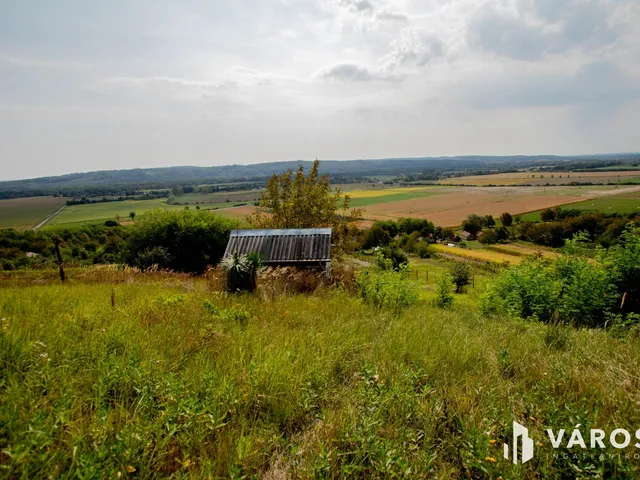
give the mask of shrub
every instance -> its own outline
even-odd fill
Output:
[[[436,285],[436,297],[435,302],[436,306],[442,308],[446,308],[450,307],[453,303],[454,299],[452,293],[452,277],[449,272],[445,272],[438,277]]]
[[[131,227],[129,236],[124,247],[123,260],[128,265],[145,268],[155,264],[162,268],[195,274],[202,274],[208,265],[217,264],[223,255],[231,229],[237,226],[236,222],[203,211],[166,211],[158,210],[145,215]]]
[[[378,267],[382,269],[390,269],[398,271],[402,265],[406,265],[408,262],[408,258],[404,252],[398,247],[395,245],[391,245],[384,248],[378,252],[377,263]]]
[[[264,263],[262,257],[259,253],[253,252],[247,255],[240,255],[236,252],[231,256],[222,260],[221,265],[227,276],[227,280],[226,284],[228,292],[254,292],[257,287],[257,275],[263,268]]]
[[[405,308],[418,302],[419,298],[419,287],[414,283],[408,280],[408,270],[405,264],[398,271],[390,270],[381,270],[377,272],[365,272],[360,274],[357,279],[357,283],[360,296],[365,302],[373,305],[377,308],[383,308],[391,310],[397,313]]]
[[[426,258],[430,258],[432,253],[431,249],[428,243],[426,242],[420,242],[418,245],[416,250],[419,257],[423,259]]]
[[[459,262],[455,262],[455,264],[451,267],[450,272],[452,279],[452,281],[456,288],[456,293],[460,293],[463,287],[471,283],[471,268],[468,263]]]

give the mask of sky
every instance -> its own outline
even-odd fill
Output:
[[[80,0],[1,0],[0,11],[0,180],[97,170],[180,165],[207,166],[304,159],[344,159],[450,155],[573,154],[640,151],[640,0],[223,0],[111,0],[107,2]]]

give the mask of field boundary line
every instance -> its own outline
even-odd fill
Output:
[[[41,222],[34,227],[33,230],[36,231],[61,212],[67,205],[65,204],[57,210],[57,211],[50,215]]]

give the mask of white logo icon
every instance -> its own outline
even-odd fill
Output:
[[[513,426],[512,460],[514,464],[518,464],[518,438],[521,438],[521,446],[520,450],[521,456],[521,463],[525,463],[533,458],[534,444],[532,439],[528,435],[528,429],[517,422],[513,421]],[[504,446],[504,458],[509,460],[509,445],[505,443]]]

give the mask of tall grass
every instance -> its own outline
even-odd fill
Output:
[[[369,306],[340,288],[326,288],[313,295],[230,295],[211,291],[210,282],[180,277],[153,277],[133,281],[31,285],[14,285],[9,278],[0,290],[0,472],[4,478],[95,478],[140,477],[323,478],[552,478],[557,477],[634,478],[639,461],[622,457],[610,459],[554,458],[546,443],[537,449],[535,460],[518,467],[501,458],[502,443],[508,440],[513,419],[527,425],[536,441],[542,440],[544,428],[626,428],[633,431],[640,426],[640,339],[632,335],[619,340],[602,331],[572,330],[517,320],[483,317],[456,302],[450,311],[419,305],[398,314]]]

